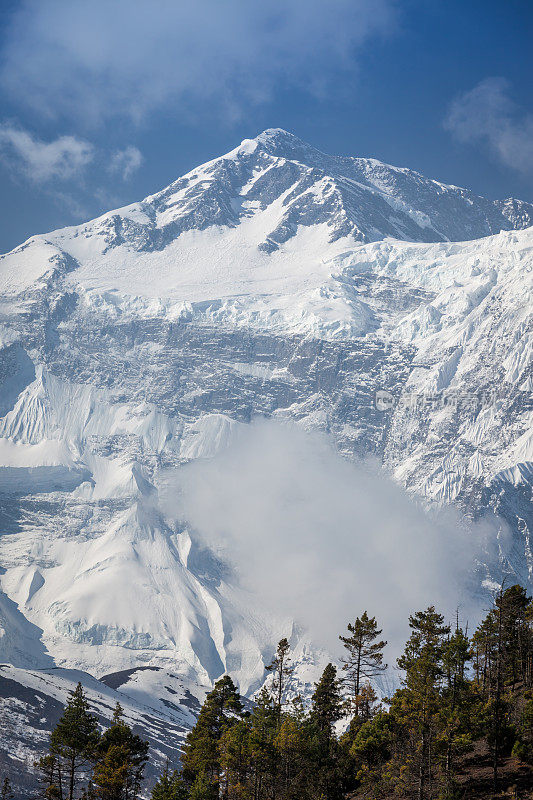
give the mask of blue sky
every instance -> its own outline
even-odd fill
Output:
[[[326,152],[370,156],[494,197],[516,196],[533,202],[533,115],[532,78],[533,3],[528,0],[246,0],[25,0],[0,0],[0,252],[10,249],[30,235],[77,222],[151,194],[196,165],[228,150],[267,127],[284,127]]]

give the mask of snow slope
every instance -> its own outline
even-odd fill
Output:
[[[194,684],[190,685],[180,677],[155,668],[143,668],[134,671],[113,673],[98,680],[85,672],[52,668],[40,670],[27,670],[0,663],[0,701],[2,705],[2,730],[0,734],[0,769],[3,775],[9,773],[16,797],[35,796],[31,793],[35,786],[34,760],[47,753],[50,725],[57,722],[68,699],[78,682],[82,683],[92,713],[96,715],[102,730],[110,725],[116,703],[120,703],[124,714],[123,718],[135,731],[149,741],[150,749],[146,777],[151,784],[167,762],[176,763],[184,737],[194,722],[207,690]]]
[[[312,663],[323,659],[290,618],[280,618],[259,609],[233,573],[196,538],[194,529],[166,518],[159,501],[167,470],[217,453],[235,429],[258,414],[293,419],[305,427],[328,430],[343,455],[374,454],[411,492],[437,503],[455,503],[472,518],[497,511],[513,531],[510,542],[501,545],[499,562],[484,565],[488,582],[507,572],[525,582],[531,578],[532,475],[531,396],[533,206],[516,200],[494,202],[375,160],[325,156],[284,131],[270,130],[184,176],[159,193],[86,224],[35,237],[0,259],[0,659],[26,669],[57,667],[88,671],[95,676],[155,665],[204,685],[228,670],[247,694],[259,688],[275,641],[289,633],[300,667],[297,679],[304,690],[314,679]],[[391,393],[391,409],[380,412],[373,402],[378,388]]]

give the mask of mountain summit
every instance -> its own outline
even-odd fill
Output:
[[[459,188],[431,180],[411,170],[392,167],[372,159],[327,156],[286,131],[271,128],[253,139],[247,139],[231,152],[197,168],[145,200],[108,213],[89,223],[35,237],[0,259],[0,291],[15,295],[35,285],[35,280],[68,274],[81,287],[174,302],[174,314],[182,315],[209,303],[210,308],[229,297],[258,296],[258,285],[268,307],[257,313],[277,319],[278,302],[273,311],[268,298],[322,286],[334,260],[361,244],[390,240],[428,243],[477,239],[500,232],[527,228],[533,221],[533,206],[517,200],[490,201]],[[353,296],[348,320],[339,305],[340,325],[329,326],[331,332],[366,330],[371,321]]]

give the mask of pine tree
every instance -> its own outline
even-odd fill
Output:
[[[381,706],[377,695],[374,689],[370,683],[366,682],[362,687],[360,691],[360,698],[358,710],[358,714],[361,724],[363,724],[371,720],[378,712]]]
[[[154,787],[151,794],[151,800],[188,800],[189,794],[189,790],[180,772],[177,769],[170,773],[167,761],[165,768]]]
[[[125,794],[125,788],[127,783],[129,770],[127,749],[123,746],[119,745],[109,745],[102,753],[94,768],[93,777],[95,788],[96,796],[102,800],[122,800]]]
[[[211,780],[210,781],[204,772],[199,772],[195,778],[190,790],[190,795],[189,793],[190,800],[218,800],[218,794],[215,790],[216,788]]]
[[[35,765],[39,773],[39,780],[41,791],[39,796],[48,800],[56,799],[63,800],[62,781],[61,766],[58,758],[53,752],[41,757]]]
[[[474,658],[474,666],[477,682],[482,692],[485,697],[490,697],[492,693],[494,684],[494,670],[497,659],[498,651],[498,620],[495,611],[491,610],[476,630],[472,638],[472,647]]]
[[[365,790],[368,786],[374,791],[376,798],[381,796],[381,789],[385,788],[386,796],[390,796],[392,792],[389,788],[390,778],[384,775],[386,766],[390,761],[393,755],[395,721],[393,715],[383,710],[379,710],[376,714],[358,728],[353,739],[348,735],[344,738],[350,749],[350,755],[355,761],[356,779]]]
[[[347,729],[343,734],[341,740],[343,748],[347,751],[349,751],[354,742],[360,728],[365,724],[373,719],[381,710],[381,704],[375,691],[369,682],[365,682],[360,690],[357,714],[352,716]]]
[[[339,768],[339,749],[334,734],[334,725],[342,716],[342,701],[339,682],[336,669],[331,663],[326,666],[313,694],[309,720],[311,724],[311,731],[316,731],[315,738],[316,751],[312,760],[314,767],[314,779],[317,789],[317,794],[323,796],[328,800],[334,800],[342,796],[341,783],[341,776]]]
[[[308,796],[312,772],[308,767],[315,755],[312,749],[309,727],[302,708],[297,704],[291,711],[283,714],[274,741],[274,746],[278,759],[277,782],[278,794],[285,798],[304,798]]]
[[[503,676],[504,682],[514,688],[519,681],[526,683],[528,670],[528,660],[527,656],[529,647],[530,633],[527,617],[527,613],[531,598],[527,596],[525,589],[518,585],[512,585],[497,597],[495,603],[498,610],[501,604]]]
[[[287,638],[283,638],[279,641],[275,656],[272,661],[266,668],[267,671],[273,673],[273,678],[272,689],[274,694],[278,715],[281,714],[284,696],[287,684],[294,670],[289,654],[290,650],[290,646]]]
[[[468,679],[467,668],[471,658],[470,643],[465,633],[457,624],[456,629],[452,635],[448,637],[443,650],[443,670],[445,675],[438,715],[438,739],[435,747],[441,746],[443,765],[443,787],[446,798],[454,796],[456,785],[456,763],[459,756],[463,755],[472,748],[474,737],[482,732],[474,721],[480,719],[480,698],[477,685]]]
[[[214,798],[218,797],[221,774],[221,765],[219,745],[220,740],[227,729],[234,725],[242,714],[243,707],[235,685],[229,676],[225,676],[215,684],[212,691],[208,694],[199,714],[196,724],[187,737],[182,756],[183,774],[185,779],[195,792],[206,791],[206,781]]]
[[[527,635],[526,636],[525,674],[525,686],[529,688],[533,687],[533,598],[529,603],[525,611],[525,619]]]
[[[533,765],[533,698],[530,692],[520,716],[517,733],[518,735],[512,751],[512,755],[529,765]]]
[[[144,769],[148,756],[148,743],[134,733],[124,720],[121,706],[117,703],[114,713],[112,726],[103,733],[97,748],[97,758],[93,772],[93,780],[96,797],[102,800],[135,800],[139,793],[143,777]]]
[[[271,695],[264,687],[257,699],[253,710],[249,718],[250,732],[251,785],[254,800],[275,795],[275,790],[280,764],[280,758],[275,743],[280,721],[277,708]]]
[[[221,768],[220,780],[222,795],[226,797],[238,792],[247,782],[250,771],[250,727],[246,720],[238,720],[222,734],[219,745]]]
[[[341,785],[341,778],[339,768],[339,750],[334,733],[334,725],[342,716],[343,712],[339,681],[337,677],[337,669],[332,664],[328,664],[315,688],[311,701],[311,709],[309,713],[310,733],[314,734],[315,750],[308,768],[314,775],[314,781],[318,795],[322,794],[328,800],[333,800],[342,796]]]
[[[336,667],[333,664],[329,663],[324,670],[319,682],[315,686],[315,690],[312,696],[312,704],[310,714],[310,718],[327,741],[330,741],[333,735],[334,724],[342,717],[342,703],[339,684]]]
[[[444,674],[443,658],[444,654],[445,638],[450,632],[449,626],[445,625],[443,616],[431,605],[426,611],[418,612],[408,620],[412,633],[406,645],[404,653],[398,660],[398,666],[405,671],[402,690],[395,697],[392,708],[412,733],[415,751],[415,764],[418,800],[425,800],[427,787],[431,793],[433,761],[433,748],[437,714],[440,706],[440,696],[439,691]]]
[[[346,673],[346,679],[351,687],[352,701],[354,710],[357,717],[360,701],[359,697],[363,678],[370,679],[382,673],[387,669],[387,664],[383,660],[383,652],[387,642],[383,640],[376,641],[382,632],[377,625],[375,617],[370,618],[365,610],[361,617],[356,618],[354,624],[348,624],[349,636],[339,636],[349,654],[343,661],[343,669]]]
[[[44,768],[57,784],[49,784],[57,787],[58,797],[63,797],[63,775],[65,780],[67,800],[73,800],[76,787],[81,773],[86,771],[94,755],[99,738],[97,718],[89,713],[89,705],[85,696],[82,686],[79,682],[76,688],[71,694],[64,711],[56,727],[51,734],[50,758],[41,762]]]

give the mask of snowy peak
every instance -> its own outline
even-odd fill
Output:
[[[258,147],[271,155],[310,164],[317,160],[320,156],[324,157],[324,154],[292,133],[280,128],[270,128],[257,135],[252,141],[256,142]]]
[[[522,229],[533,224],[533,205],[514,199],[492,201],[460,188],[429,179],[412,170],[390,166],[374,159],[326,155],[283,129],[268,129],[253,139],[246,139],[234,150],[195,169],[144,201],[106,214],[90,223],[29,240],[24,248],[40,242],[48,247],[57,245],[61,251],[50,253],[60,260],[65,252],[75,258],[80,256],[80,247],[69,248],[68,243],[72,238],[90,239],[83,247],[82,258],[89,250],[103,253],[121,246],[137,252],[164,251],[186,232],[239,227],[246,247],[270,254],[290,243],[303,228],[323,227],[321,237],[326,245],[346,238],[345,246],[390,238],[416,242],[462,241],[480,238],[505,230]],[[36,260],[30,252],[33,280]],[[17,264],[22,251],[17,247]]]
[[[298,162],[321,172],[339,182],[341,190],[354,189],[354,184],[380,196],[389,203],[388,216],[392,209],[407,215],[426,231],[411,238],[416,241],[467,240],[497,233],[501,230],[521,229],[533,225],[533,205],[511,198],[499,201],[486,200],[465,189],[430,179],[411,169],[396,167],[373,158],[360,158],[348,156],[330,156],[318,150],[287,131],[278,128],[267,130],[257,136],[255,140],[247,140],[240,146],[245,149],[250,147],[249,142],[254,141],[260,149],[272,156]],[[383,232],[383,236],[377,235],[379,229],[365,232],[364,241],[373,241],[391,234]],[[458,218],[453,221],[442,218],[439,226],[437,219],[454,213]],[[433,228],[433,233],[428,235],[427,228]],[[353,221],[357,221],[352,213]]]
[[[266,235],[253,245],[266,252],[273,252],[295,236],[299,227],[325,224],[328,228],[328,239],[332,242],[347,236],[356,242],[370,242],[388,238],[424,242],[471,240],[507,230],[526,228],[533,223],[533,205],[517,200],[490,201],[467,190],[429,179],[412,170],[391,166],[375,159],[326,155],[283,129],[268,129],[253,139],[246,139],[231,152],[196,169],[140,205],[163,233],[150,238],[152,246],[163,247],[175,236],[192,229],[202,230],[212,226],[234,227],[252,216],[269,211],[260,230]]]
[[[271,129],[244,141],[232,151],[197,168],[143,201],[105,214],[86,224],[35,237],[0,259],[0,292],[13,296],[29,290],[47,291],[59,286],[91,307],[107,307],[112,314],[156,317],[162,313],[175,321],[197,319],[211,322],[247,325],[253,318],[255,326],[329,337],[360,335],[377,328],[375,313],[352,283],[339,277],[348,254],[359,247],[389,239],[425,244],[480,239],[499,232],[529,227],[533,219],[533,206],[511,199],[495,202],[427,178],[411,170],[391,166],[372,159],[325,155],[287,131]]]

